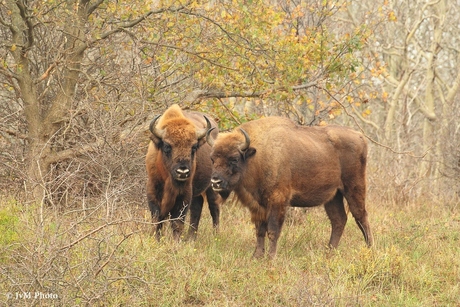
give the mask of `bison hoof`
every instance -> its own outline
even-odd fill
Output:
[[[256,259],[260,259],[264,257],[264,250],[256,249],[254,253],[253,254],[253,258]]]

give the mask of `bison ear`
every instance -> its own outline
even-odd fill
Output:
[[[244,151],[243,154],[244,160],[245,160],[251,157],[256,153],[256,149],[252,147],[250,147]]]

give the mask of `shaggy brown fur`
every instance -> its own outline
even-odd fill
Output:
[[[367,150],[367,144],[362,134],[345,127],[334,126],[318,127],[299,127],[289,119],[280,117],[269,117],[242,124],[232,132],[220,134],[216,140],[208,136],[206,140],[213,145],[211,156],[213,163],[212,186],[215,191],[234,191],[244,206],[249,208],[256,230],[257,241],[254,257],[258,258],[263,256],[265,251],[265,236],[269,238],[269,256],[273,258],[276,254],[277,243],[288,206],[305,207],[324,205],[332,226],[332,231],[329,243],[330,247],[337,247],[344,230],[347,219],[343,198],[347,200],[350,210],[363,234],[368,247],[372,244],[372,236],[365,207],[366,182],[365,177]]]
[[[153,221],[158,224],[155,230],[158,239],[160,238],[163,221],[170,216],[174,237],[179,240],[183,230],[185,217],[189,207],[191,212],[189,236],[195,237],[198,228],[205,194],[208,203],[214,227],[218,228],[220,210],[218,200],[218,195],[210,187],[211,166],[210,155],[211,148],[205,141],[204,137],[211,126],[216,128],[217,124],[213,121],[207,122],[203,114],[196,112],[183,112],[178,105],[172,105],[157,122],[157,116],[151,123],[151,138],[146,157],[146,166],[148,178],[147,183],[147,198]],[[218,132],[213,132],[216,136]]]

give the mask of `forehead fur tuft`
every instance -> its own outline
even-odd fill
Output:
[[[167,109],[161,117],[157,127],[165,130],[164,140],[173,145],[174,146],[180,147],[184,146],[189,147],[191,143],[196,142],[196,129],[194,124],[187,118],[186,118],[181,109],[176,103]]]
[[[196,131],[195,127],[189,120],[185,118],[174,118],[167,121],[165,127],[166,133],[165,137],[172,142],[180,143],[185,141],[187,143],[192,141],[196,141]]]
[[[235,130],[231,132],[221,133],[219,134],[215,141],[214,147],[214,151],[217,152],[226,152],[231,151],[237,148],[245,142],[244,135],[240,132],[237,130]]]
[[[173,119],[186,119],[181,109],[177,104],[174,104],[168,108],[160,118],[159,122],[158,123],[158,127],[163,128],[167,123],[168,122]]]

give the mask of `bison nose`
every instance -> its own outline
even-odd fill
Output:
[[[217,191],[222,190],[222,182],[224,182],[220,179],[216,177],[212,177],[211,180],[211,186],[213,189],[213,190]]]
[[[176,170],[176,173],[177,179],[182,180],[187,179],[190,175],[190,169],[188,167],[182,166]]]

